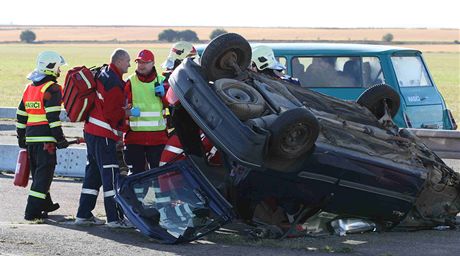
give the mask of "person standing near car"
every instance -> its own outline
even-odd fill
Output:
[[[167,89],[163,84],[163,78],[156,72],[154,54],[149,50],[145,49],[140,51],[136,59],[137,67],[136,72],[129,77],[124,90],[128,102],[132,107],[131,111],[132,115],[129,118],[128,129],[124,137],[125,150],[124,153],[125,161],[130,168],[132,173],[135,174],[145,171],[147,163],[149,168],[153,168],[158,167],[162,151],[168,139],[166,127],[166,121],[164,117],[164,105],[163,98]]]
[[[171,127],[174,127],[174,135],[170,137],[165,147],[161,157],[161,165],[173,160],[177,160],[181,157],[183,153],[191,154],[201,156],[203,155],[203,149],[201,144],[200,129],[180,103],[177,100],[177,104],[171,105],[169,102],[170,120]],[[187,58],[197,58],[197,53],[195,48],[190,42],[180,41],[173,45],[166,60],[161,66],[166,69],[163,73],[165,80],[165,85],[169,88],[169,83],[168,79],[175,69]],[[173,90],[167,90],[167,98],[177,98],[174,94]]]
[[[49,192],[57,162],[56,153],[56,148],[61,149],[66,148],[70,145],[64,136],[61,126],[60,115],[62,99],[62,87],[57,83],[57,79],[60,75],[60,67],[66,64],[62,56],[53,51],[44,51],[38,56],[36,69],[26,77],[32,81],[26,88],[17,110],[17,135],[19,147],[27,149],[30,162],[30,168],[32,176],[32,182],[27,201],[24,218],[28,220],[47,218],[47,213],[57,210],[60,207],[58,203],[53,203]]]
[[[285,66],[276,60],[273,50],[269,47],[265,45],[257,45],[252,50],[252,55],[251,62],[252,60],[251,69],[256,72],[265,74],[273,78],[286,81],[296,85],[300,85],[299,80],[283,74],[283,72],[286,68]]]
[[[104,203],[107,219],[107,226],[113,228],[132,228],[132,225],[126,220],[120,207],[115,201],[114,196],[119,174],[119,163],[117,158],[116,145],[122,136],[125,124],[125,116],[132,114],[126,108],[125,104],[124,89],[125,83],[122,78],[123,74],[127,73],[130,63],[130,56],[124,49],[117,49],[112,53],[110,64],[101,68],[100,74],[96,77],[96,90],[97,96],[94,105],[84,126],[84,136],[87,147],[87,162],[77,215],[75,222],[76,225],[102,225],[106,221],[96,218],[91,212],[95,206],[100,186],[103,185]]]

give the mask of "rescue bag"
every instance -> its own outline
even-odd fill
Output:
[[[65,80],[63,92],[63,102],[67,115],[71,122],[78,122],[86,120],[92,107],[93,107],[96,96],[96,81],[95,77],[99,75],[101,68],[107,65],[99,67],[88,68],[84,66],[74,68],[68,71]]]
[[[14,185],[17,186],[23,187],[27,187],[30,173],[30,167],[29,162],[28,153],[26,149],[21,149],[18,154],[17,162],[15,171],[14,180]]]

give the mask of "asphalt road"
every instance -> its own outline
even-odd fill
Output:
[[[78,227],[71,224],[76,212],[81,185],[80,181],[69,179],[55,179],[52,185],[51,191],[54,201],[59,202],[62,207],[51,215],[45,223],[40,224],[23,220],[23,215],[28,189],[12,186],[12,175],[2,173],[0,177],[0,255],[143,255],[284,255],[326,255],[333,252],[350,255],[379,255],[383,256],[396,255],[458,255],[460,248],[460,232],[456,230],[447,230],[441,231],[435,230],[412,232],[393,232],[358,234],[341,237],[333,235],[280,240],[264,240],[254,241],[230,231],[223,233],[210,235],[198,241],[189,244],[173,245],[166,245],[158,243],[146,237],[135,230],[114,230],[103,227]],[[94,214],[101,217],[105,216],[100,195]]]
[[[0,173],[0,255],[140,255],[264,255],[327,255],[331,253],[338,253],[350,255],[379,255],[383,256],[398,255],[458,255],[460,250],[460,234],[458,230],[403,232],[372,233],[349,235],[342,237],[333,235],[280,240],[262,240],[254,241],[234,230],[234,226],[229,226],[230,231],[209,235],[198,241],[189,244],[173,245],[166,245],[155,242],[135,230],[112,230],[105,227],[78,227],[73,225],[73,219],[76,213],[81,185],[81,181],[71,179],[55,178],[51,188],[51,192],[54,201],[60,203],[61,208],[50,215],[50,219],[41,224],[23,220],[23,216],[28,189],[13,186],[11,174]],[[1,120],[0,125],[0,143],[16,144],[14,125],[12,121]],[[77,137],[81,135],[81,124],[69,124],[64,127],[67,136]],[[105,214],[101,195],[98,203],[93,213],[97,216],[103,218]],[[448,165],[460,172],[460,166],[459,161],[447,161]]]

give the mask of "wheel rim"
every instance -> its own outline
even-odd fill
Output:
[[[234,51],[229,51],[225,53],[224,53],[219,62],[218,63],[218,68],[220,68],[226,70],[234,70],[234,65],[237,65],[238,56],[237,55]]]
[[[245,91],[238,88],[229,88],[225,90],[225,93],[231,98],[236,100],[240,102],[248,103],[253,102],[253,99],[250,94],[249,94]]]
[[[307,124],[303,123],[298,123],[287,128],[281,140],[281,148],[284,152],[289,153],[295,154],[304,149],[306,144],[308,144],[311,131]]]

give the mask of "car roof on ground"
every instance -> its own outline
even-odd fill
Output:
[[[266,45],[272,48],[276,53],[281,54],[290,54],[295,55],[300,53],[298,52],[302,52],[302,54],[309,54],[313,55],[318,54],[337,54],[335,55],[352,54],[350,55],[357,54],[359,55],[364,54],[391,54],[397,52],[409,52],[413,53],[420,52],[419,50],[395,46],[393,45],[383,45],[361,44],[332,43],[269,43],[251,42],[251,46],[262,45],[260,44]],[[199,52],[203,51],[206,45],[198,45],[197,48]]]

